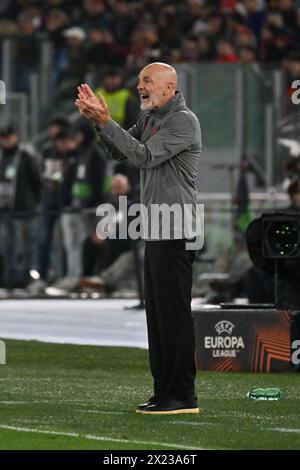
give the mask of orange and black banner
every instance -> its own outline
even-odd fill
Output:
[[[197,369],[220,371],[247,371],[254,372],[289,371],[291,367],[291,348],[290,315],[288,311],[269,309],[224,309],[220,308],[210,309],[193,310],[195,329],[196,349],[195,358]]]

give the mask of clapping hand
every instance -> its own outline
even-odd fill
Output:
[[[97,97],[96,96],[91,89],[87,84],[83,84],[78,87],[78,96],[75,102],[76,107],[77,107],[82,115],[96,124],[100,125],[104,125],[111,119],[109,115],[108,106],[103,96]]]

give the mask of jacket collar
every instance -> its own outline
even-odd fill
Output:
[[[181,91],[177,90],[172,98],[163,106],[159,108],[156,108],[151,110],[151,114],[160,115],[166,114],[167,113],[171,111],[175,111],[185,106],[185,100]]]

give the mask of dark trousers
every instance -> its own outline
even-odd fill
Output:
[[[196,373],[194,358],[194,329],[191,311],[192,267],[195,252],[185,250],[185,240],[165,240],[163,241],[147,241],[145,249],[145,296],[149,349],[150,368],[154,379],[154,396],[160,400],[171,399],[183,400],[195,397],[194,382]]]

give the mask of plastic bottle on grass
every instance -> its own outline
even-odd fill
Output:
[[[250,390],[247,394],[248,398],[250,398],[256,400],[279,400],[283,398],[283,394],[279,388],[257,388]]]

